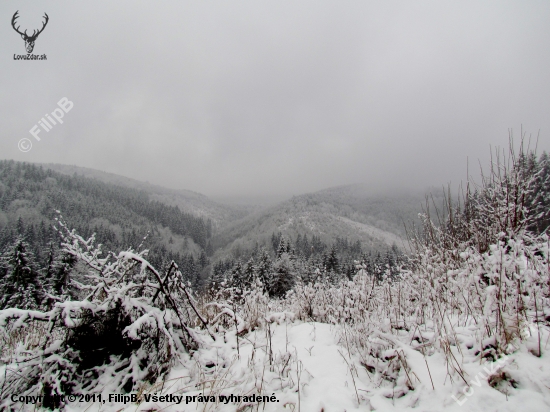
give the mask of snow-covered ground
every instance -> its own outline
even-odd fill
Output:
[[[536,352],[538,341],[537,329],[533,328],[523,347],[495,362],[480,363],[479,357],[469,353],[460,354],[468,344],[467,328],[462,328],[459,340],[465,344],[451,347],[464,371],[469,387],[462,381],[450,382],[445,357],[438,352],[425,357],[401,336],[391,335],[385,337],[397,343],[397,351],[403,353],[410,368],[409,373],[414,389],[400,397],[389,398],[392,388],[376,374],[369,373],[356,354],[348,351],[342,339],[343,327],[318,322],[282,321],[239,337],[238,354],[235,334],[228,334],[209,348],[197,351],[191,359],[186,354],[171,372],[163,388],[149,389],[143,393],[150,395],[182,395],[181,403],[153,401],[125,405],[121,403],[101,404],[71,404],[67,411],[152,411],[266,411],[345,412],[358,411],[510,411],[550,411],[550,362],[547,353],[549,333],[542,331],[543,356],[539,358],[529,351],[530,346]],[[277,401],[262,403],[237,401],[224,403],[219,397],[232,395],[246,396],[261,394]],[[488,385],[488,375],[497,376],[506,372],[517,384],[517,388],[500,386],[500,391]],[[207,396],[211,402],[187,402],[194,396]],[[391,349],[385,354],[389,359],[393,356]]]

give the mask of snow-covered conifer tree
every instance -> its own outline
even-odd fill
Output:
[[[45,271],[44,282],[44,289],[48,296],[46,300],[49,305],[53,304],[56,300],[63,301],[69,299],[73,300],[77,298],[77,289],[71,285],[71,274],[78,260],[74,256],[63,251],[56,251],[50,242],[50,248],[48,260],[48,265]]]
[[[258,262],[255,269],[255,276],[263,285],[265,291],[270,283],[273,268],[272,265],[272,261],[270,256],[266,249],[261,249],[260,256]]]
[[[285,252],[276,260],[273,266],[273,270],[269,285],[268,291],[271,296],[280,297],[284,296],[293,286],[296,280],[296,275],[294,266],[289,254]]]
[[[29,249],[28,245],[20,236],[13,245],[4,252],[0,259],[2,263],[0,265],[3,274],[0,279],[0,309],[13,307],[21,309],[36,309],[41,307],[44,296],[43,289],[39,280],[39,273],[32,253]]]
[[[248,261],[245,265],[243,271],[243,286],[246,288],[250,288],[254,281],[255,274],[255,270],[254,259],[252,258],[248,260]]]

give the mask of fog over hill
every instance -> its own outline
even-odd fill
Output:
[[[41,164],[44,168],[49,169],[65,174],[71,175],[75,174],[99,180],[103,182],[141,190],[147,192],[150,196],[151,200],[156,200],[171,206],[178,206],[182,211],[194,214],[201,217],[210,218],[212,221],[216,230],[225,226],[230,222],[243,217],[248,213],[245,207],[232,206],[216,202],[202,194],[188,190],[179,190],[166,188],[161,186],[119,175],[89,168],[72,165],[58,164],[49,163],[47,164]]]
[[[360,241],[364,250],[381,251],[395,244],[401,249],[406,250],[406,226],[410,228],[419,223],[418,216],[426,199],[425,192],[409,193],[392,192],[373,194],[367,185],[356,184],[326,189],[318,192],[300,195],[264,210],[249,215],[240,220],[234,222],[214,236],[212,240],[213,247],[220,254],[229,254],[238,255],[259,245],[269,245],[272,234],[279,232],[293,240],[299,235],[318,236],[325,243],[332,244],[337,237],[348,238],[351,242]],[[442,194],[440,189],[432,189],[430,198],[437,205],[441,204]]]
[[[294,241],[298,235],[317,236],[330,246],[337,237],[354,242],[359,241],[364,250],[382,251],[395,244],[402,250],[407,250],[405,227],[418,224],[418,215],[425,200],[425,192],[405,192],[391,191],[374,193],[367,184],[357,184],[324,189],[318,192],[303,194],[278,202],[278,197],[266,198],[224,198],[225,203],[213,200],[202,194],[191,191],[170,189],[123,176],[89,168],[60,164],[41,164],[44,168],[68,175],[79,175],[107,183],[144,191],[150,198],[171,206],[176,206],[185,212],[211,219],[213,223],[212,247],[215,253],[214,259],[231,256],[240,256],[253,249],[256,245],[269,247],[272,235],[279,232]],[[433,189],[435,203],[440,203],[441,190]]]

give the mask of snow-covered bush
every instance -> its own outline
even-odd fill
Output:
[[[198,347],[198,339],[190,325],[198,314],[191,315],[192,298],[186,289],[177,266],[172,264],[166,274],[161,275],[145,259],[146,251],[136,253],[131,250],[102,257],[100,246],[94,246],[94,237],[85,240],[59,222],[65,241],[63,245],[65,251],[87,265],[89,270],[86,282],[77,285],[87,296],[81,301],[66,300],[56,303],[50,311],[44,312],[13,308],[0,311],[0,327],[5,335],[12,335],[23,329],[41,328],[45,333],[32,345],[17,345],[10,354],[3,354],[3,361],[8,364],[5,377],[0,377],[4,403],[12,394],[25,395],[49,395],[108,391],[114,393],[136,390],[148,382],[153,383],[169,371],[175,355]],[[44,407],[58,407],[62,405],[52,404]]]

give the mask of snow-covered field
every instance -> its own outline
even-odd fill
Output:
[[[392,340],[398,343],[397,351],[405,354],[414,389],[401,397],[389,398],[392,388],[388,381],[367,371],[358,355],[347,351],[341,326],[317,322],[284,321],[271,323],[271,344],[266,330],[257,330],[239,338],[239,355],[234,334],[227,336],[227,342],[219,342],[208,349],[201,349],[191,357],[181,356],[181,363],[172,370],[164,388],[158,388],[158,395],[182,395],[181,403],[152,401],[124,406],[120,403],[102,405],[90,403],[70,406],[67,411],[151,411],[233,411],[246,410],[327,412],[376,411],[542,411],[550,411],[550,361],[545,351],[540,359],[528,351],[529,346],[535,349],[538,341],[537,329],[533,325],[525,345],[514,353],[494,362],[481,362],[466,349],[469,340],[466,327],[458,333],[463,344],[452,349],[463,368],[469,388],[461,381],[450,382],[445,357],[438,353],[426,357],[407,342],[407,334],[386,336],[381,333],[378,338]],[[220,402],[220,396],[260,394],[274,395],[276,402]],[[508,373],[517,382],[518,388],[503,387],[498,390],[490,386],[487,376],[498,376],[501,372]],[[215,396],[215,402],[192,402],[191,396]],[[549,335],[546,330],[541,337],[547,343]],[[385,356],[400,359],[390,351]],[[270,366],[270,347],[273,354]]]

